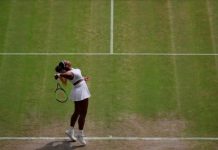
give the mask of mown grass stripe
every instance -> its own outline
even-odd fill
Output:
[[[3,49],[4,51],[2,52],[6,52],[7,47],[9,43],[9,32],[10,28],[13,23],[12,24],[12,19],[14,12],[14,8],[15,10],[14,6],[16,5],[16,1],[11,1],[10,4],[10,8],[8,9],[10,9],[9,13],[8,17],[9,15],[6,29],[5,34],[3,45]]]
[[[208,13],[208,17],[209,21],[210,32],[212,44],[213,50],[215,54],[217,51],[217,47],[215,39],[215,34],[214,36],[215,32],[213,18],[213,14],[212,10],[211,6],[212,8],[210,1],[211,0],[206,0],[207,9]],[[215,63],[217,69],[218,67],[218,61],[216,55],[215,57]]]
[[[173,17],[172,2],[169,0],[167,1],[168,9],[169,22],[170,26],[170,33],[171,45],[171,49],[174,54],[176,51],[175,37],[174,24]],[[178,111],[181,112],[181,108],[180,95],[179,83],[178,74],[177,66],[176,57],[174,56],[171,58],[173,59],[174,73],[175,85],[176,99],[177,103]]]
[[[210,0],[206,0],[207,6],[208,16],[210,28],[210,32],[211,36],[212,46],[215,54],[216,52],[217,47],[215,39],[215,34],[214,36],[215,30],[213,25],[214,23],[213,22],[213,18],[212,14],[213,14],[211,6]]]

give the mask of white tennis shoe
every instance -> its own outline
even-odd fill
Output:
[[[74,130],[72,129],[68,129],[70,130],[66,130],[65,133],[73,142],[76,142],[77,140],[74,134]]]
[[[77,139],[82,145],[86,145],[86,140],[84,139],[85,135],[84,135],[83,131],[80,130],[78,134]]]

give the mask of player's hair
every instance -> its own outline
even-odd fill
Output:
[[[58,73],[61,73],[62,71],[62,69],[59,65],[55,67],[55,71]]]
[[[62,62],[59,62],[59,67],[63,69],[64,70],[66,66],[64,61],[60,61]]]
[[[58,73],[62,73],[65,69],[65,66],[64,61],[62,61],[55,67],[55,71]],[[67,79],[66,79],[62,77],[59,78],[62,83],[62,84],[66,86],[67,84]]]
[[[61,84],[62,83],[65,87],[67,84],[67,79],[62,77],[60,77]]]
[[[55,71],[58,73],[63,73],[61,72],[66,71],[66,66],[65,61],[63,61],[59,62],[59,64],[55,67]]]

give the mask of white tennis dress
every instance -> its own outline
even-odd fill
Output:
[[[88,98],[91,96],[87,85],[85,81],[86,80],[84,80],[75,85],[71,92],[71,96],[70,96],[72,100],[76,101],[80,101]],[[71,71],[74,75],[74,77],[72,81],[71,79],[72,84],[73,84],[82,79],[84,79],[82,75],[81,72],[81,70],[80,69],[76,69],[72,68]]]

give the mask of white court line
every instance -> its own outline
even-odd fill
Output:
[[[141,56],[139,55],[143,56],[145,55],[150,56],[211,56],[218,55],[218,53],[113,53],[113,55],[121,55],[128,56],[126,55],[133,56]]]
[[[86,140],[135,140],[152,141],[173,141],[177,140],[190,141],[218,141],[218,137],[117,137],[109,136],[107,137],[85,137]],[[0,141],[7,140],[67,140],[70,138],[64,137],[0,137]]]
[[[109,56],[113,55],[122,56],[218,56],[218,53],[111,53],[113,54],[109,53],[51,53],[53,52],[49,53],[21,53],[12,52],[10,53],[0,53],[0,57],[1,55],[4,56],[57,56],[55,55],[60,56],[58,55],[64,56],[71,55],[86,56],[103,56],[107,55]]]
[[[113,41],[113,37],[114,23],[114,0],[111,0],[111,12],[110,16],[111,14],[110,19],[110,54],[113,54],[113,44],[114,46]]]

